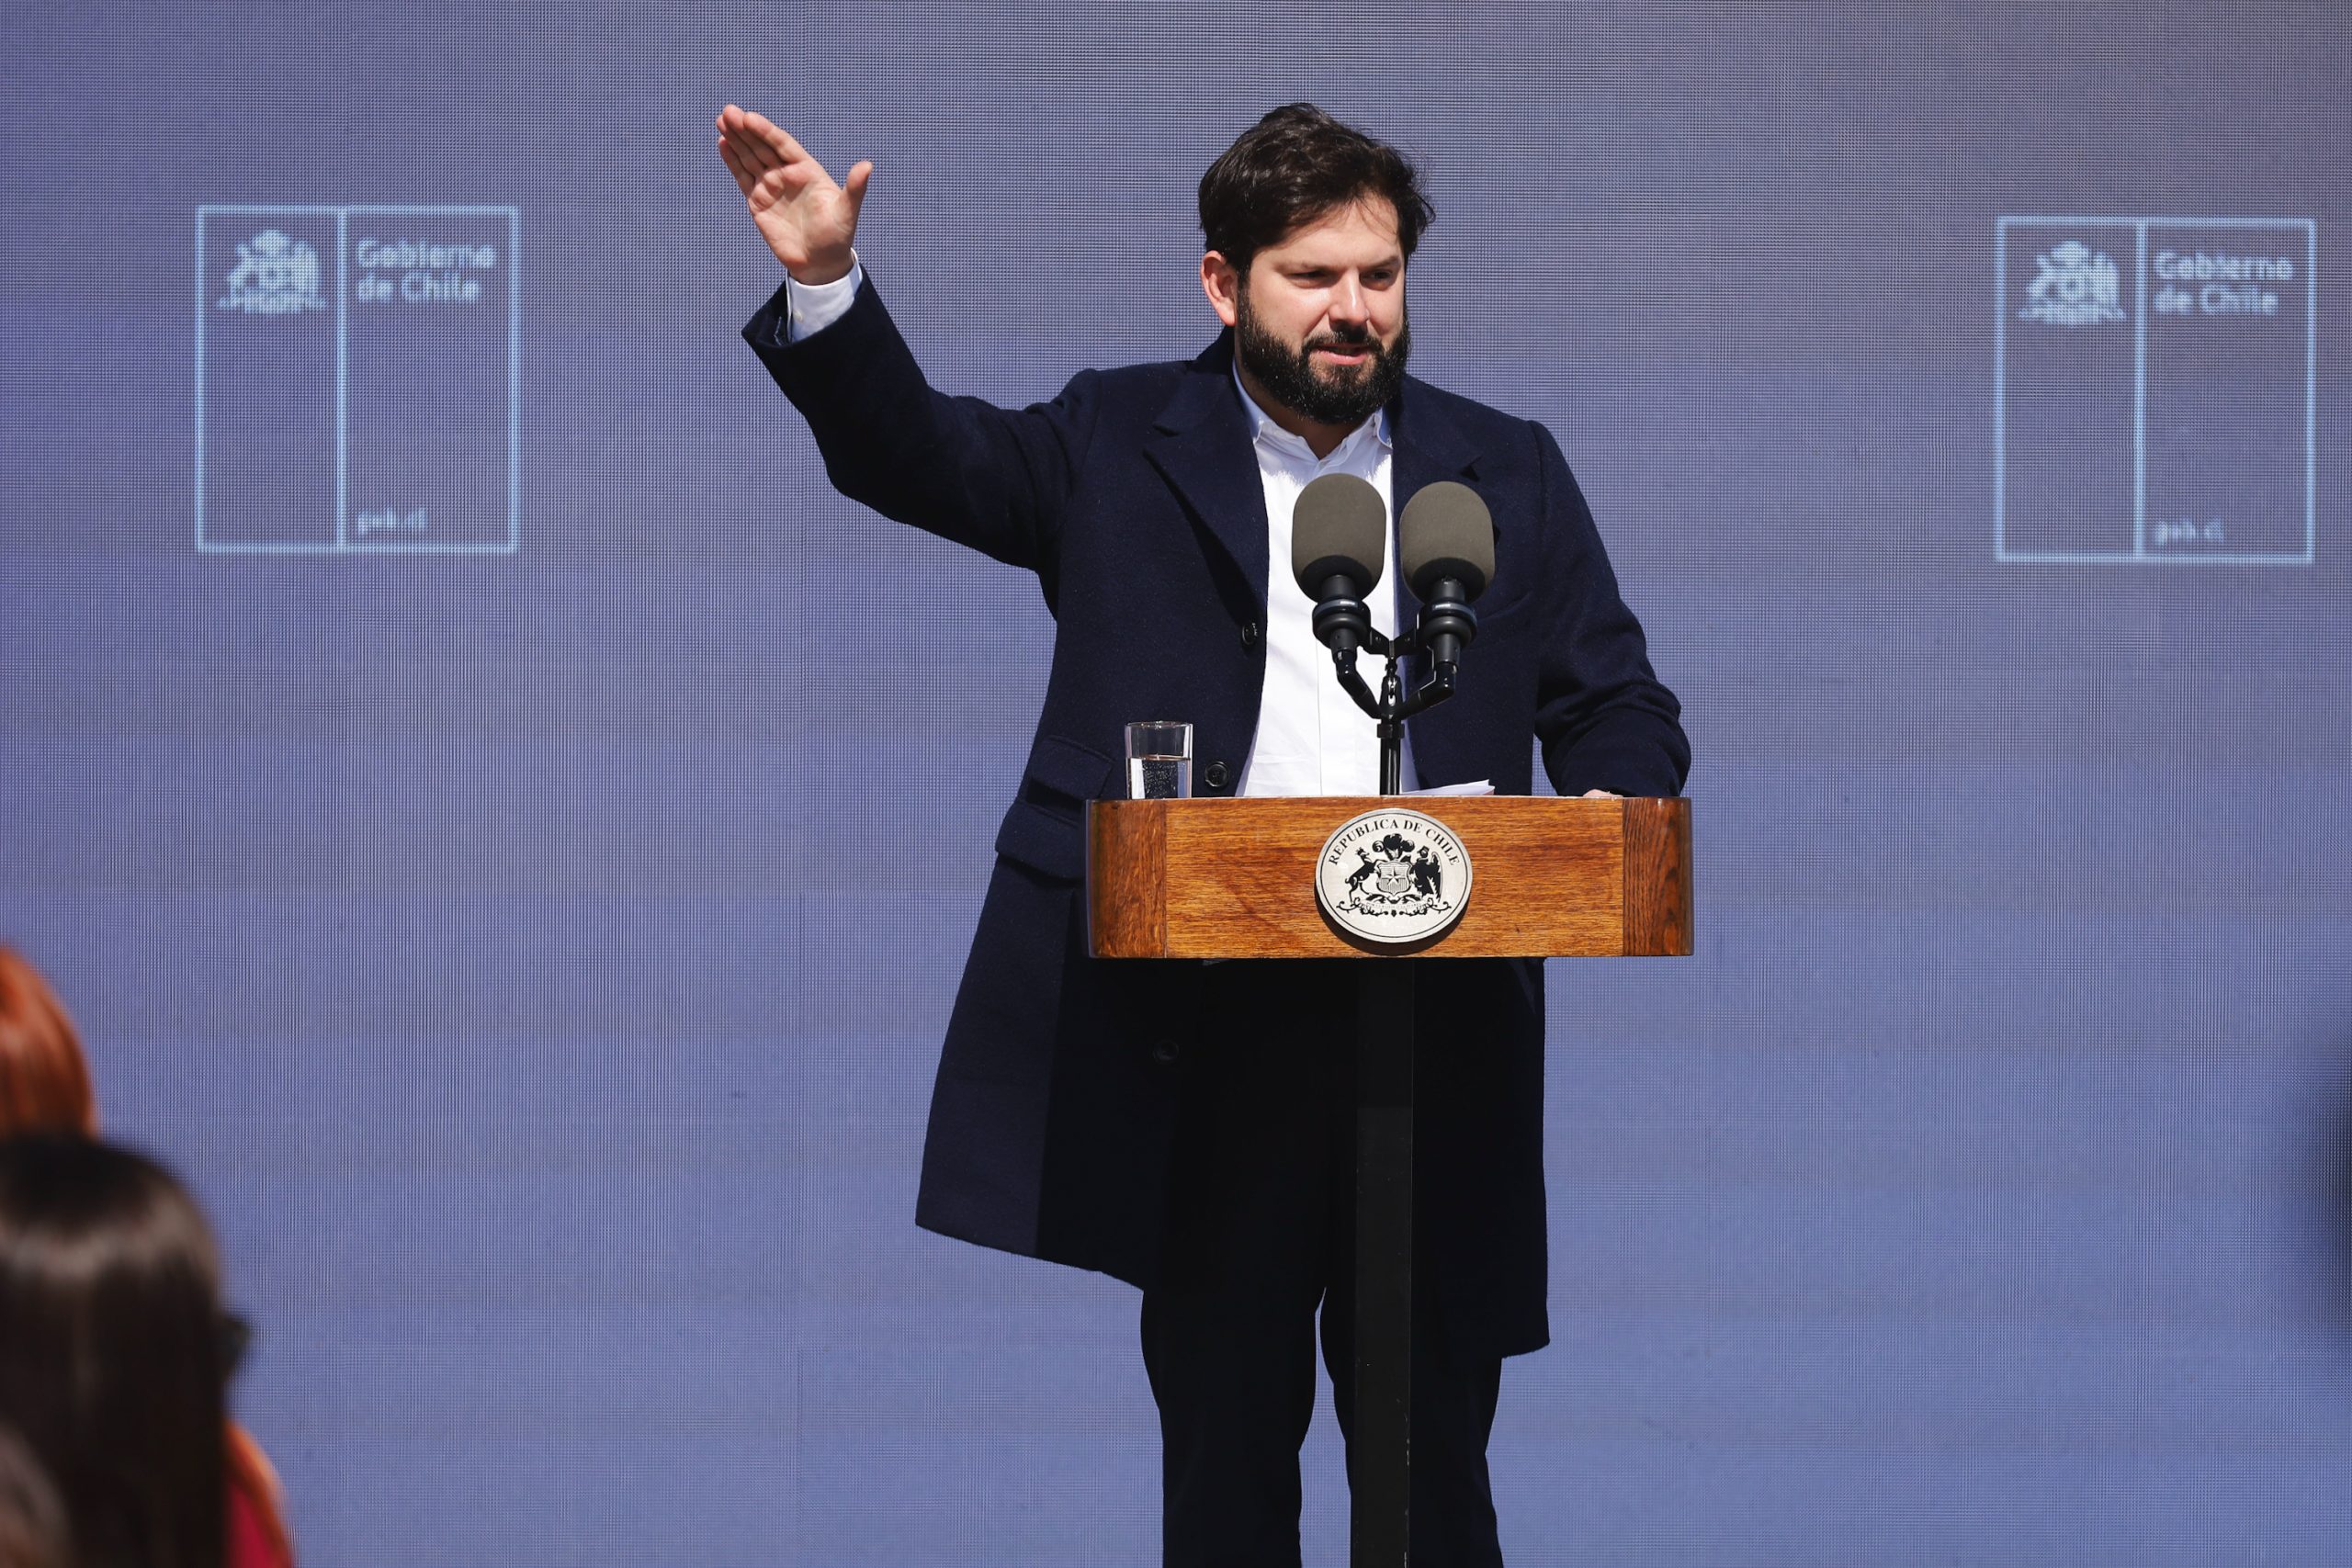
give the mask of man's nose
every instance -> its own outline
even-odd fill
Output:
[[[1368,323],[1370,312],[1368,297],[1359,279],[1351,274],[1342,277],[1332,289],[1329,301],[1329,314],[1335,321],[1355,324]]]

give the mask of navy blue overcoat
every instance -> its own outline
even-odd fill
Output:
[[[1158,1271],[1171,1122],[1189,1044],[1222,1026],[1195,1004],[1197,964],[1094,961],[1084,953],[1082,802],[1119,793],[1123,724],[1136,717],[1176,715],[1195,724],[1195,792],[1229,792],[1251,747],[1264,671],[1269,532],[1250,424],[1232,375],[1229,333],[1193,360],[1080,373],[1053,401],[1015,412],[933,390],[867,278],[843,319],[796,344],[787,339],[783,289],[746,325],[745,337],[811,428],[834,486],[874,510],[1036,573],[1057,626],[1047,693],[1026,766],[994,844],[998,857],[942,1052],[924,1156],[917,1223],[940,1233],[1150,1285]],[[1656,678],[1577,484],[1549,432],[1410,378],[1391,407],[1396,497],[1452,479],[1480,492],[1497,522],[1497,567],[1456,697],[1410,721],[1414,759],[1424,784],[1490,779],[1500,793],[1529,793],[1534,738],[1557,791],[1669,795],[1680,790],[1690,759],[1675,698]],[[1545,1221],[1542,1168],[1543,976],[1534,960],[1423,961],[1418,993],[1417,1204],[1421,1249],[1449,1341],[1466,1354],[1511,1355],[1545,1343]]]

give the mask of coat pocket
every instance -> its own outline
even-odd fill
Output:
[[[1048,876],[1074,882],[1084,878],[1084,803],[1102,795],[1116,767],[1112,759],[1090,746],[1051,736],[1038,739],[1024,772],[1019,796],[1005,815],[994,844],[995,852]]]

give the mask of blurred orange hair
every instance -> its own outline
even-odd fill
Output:
[[[72,1021],[39,972],[12,950],[0,945],[0,1135],[27,1132],[96,1133],[96,1115],[89,1072]]]

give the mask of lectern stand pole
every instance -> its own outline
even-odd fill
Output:
[[[1408,1562],[1413,1304],[1414,1139],[1414,969],[1408,959],[1375,958],[1360,962],[1357,1027],[1354,1432],[1351,1447],[1351,1568],[1401,1568]]]

